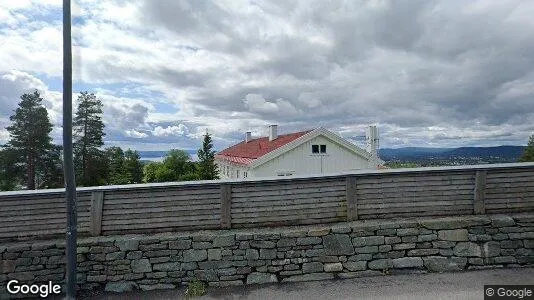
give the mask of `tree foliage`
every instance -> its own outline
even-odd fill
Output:
[[[63,162],[62,159],[62,146],[57,145],[53,145],[51,149],[45,153],[44,159],[38,162],[38,168],[37,179],[39,189],[52,188],[59,188],[64,186]]]
[[[102,120],[103,108],[102,102],[91,92],[81,92],[77,100],[78,104],[73,123],[73,141],[74,159],[77,184],[81,186],[91,186],[109,184],[125,184],[145,182],[158,182],[218,179],[218,171],[214,160],[215,156],[211,136],[206,133],[202,146],[197,152],[200,160],[198,163],[193,162],[186,151],[173,149],[168,152],[162,162],[153,162],[143,166],[138,152],[129,149],[125,151],[119,147],[111,147],[104,150],[104,124]],[[54,188],[64,186],[62,154],[62,146],[53,145],[49,135],[52,130],[52,125],[49,120],[46,108],[42,104],[42,99],[38,91],[21,96],[21,102],[11,118],[12,124],[7,128],[11,138],[7,145],[0,149],[0,190],[14,190],[25,184],[28,189],[43,188]]]
[[[143,166],[141,162],[139,152],[129,149],[124,152],[124,168],[125,172],[129,174],[130,178],[130,183],[141,183],[143,179]]]
[[[125,184],[138,183],[142,182],[143,172],[143,168],[141,163],[139,154],[135,151],[130,150],[124,151],[119,147],[111,147],[106,149],[106,157],[108,164],[108,169],[107,184]]]
[[[82,92],[78,98],[78,107],[73,121],[75,168],[77,179],[77,184],[84,186],[91,186],[104,184],[107,172],[104,152],[100,149],[103,145],[104,129],[104,125],[102,121],[102,102],[92,93]]]
[[[163,165],[172,172],[172,181],[180,181],[183,176],[188,174],[195,173],[196,169],[194,164],[191,160],[190,154],[182,150],[171,149],[167,154],[163,161]]]
[[[5,147],[0,150],[0,191],[5,191],[14,190],[20,183],[20,178],[22,178],[23,170],[23,164],[19,163],[18,155],[12,148]]]
[[[529,141],[526,148],[525,148],[523,153],[519,161],[522,162],[534,162],[534,135],[532,135],[531,137],[530,135]]]
[[[189,154],[182,150],[173,149],[168,152],[162,162],[152,162],[144,166],[144,182],[161,182],[180,181],[197,180],[196,167]]]
[[[143,169],[143,182],[149,183],[156,182],[163,182],[160,180],[161,176],[159,173],[160,173],[164,165],[160,162],[151,162],[147,164],[146,164]]]
[[[119,147],[110,147],[105,150],[105,156],[107,164],[107,168],[108,172],[107,177],[107,181],[106,179],[107,184],[119,185],[124,184],[128,184],[130,181],[130,179],[124,168],[124,154],[123,150]]]
[[[208,132],[204,136],[202,148],[199,149],[197,153],[199,158],[198,167],[198,172],[197,172],[199,180],[212,180],[219,179],[218,173],[219,173],[217,165],[215,163],[215,151],[212,150],[213,146],[211,137]]]
[[[37,90],[30,94],[22,94],[21,101],[14,114],[10,117],[11,125],[7,127],[10,136],[10,140],[7,145],[13,152],[16,163],[20,163],[24,174],[23,182],[28,189],[36,189],[36,176],[39,172],[43,172],[42,168],[45,163],[39,163],[45,161],[50,157],[47,157],[48,152],[52,150],[52,140],[49,134],[52,130],[52,125],[49,120],[47,110],[42,104],[42,98]]]

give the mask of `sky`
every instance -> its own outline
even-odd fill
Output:
[[[143,150],[198,149],[207,130],[213,136],[215,149],[219,150],[243,140],[245,131],[251,131],[253,137],[266,136],[268,124],[277,124],[281,134],[323,126],[349,139],[361,142],[367,125],[373,124],[379,127],[381,148],[525,145],[534,127],[534,1],[511,0],[487,1],[442,0],[303,1],[287,0],[274,1],[252,0],[248,1],[108,0],[72,0],[74,100],[80,91],[94,92],[104,105],[105,145]],[[40,90],[54,128],[52,135],[56,143],[62,143],[62,0],[0,0],[0,145],[10,139],[6,127],[23,93]]]

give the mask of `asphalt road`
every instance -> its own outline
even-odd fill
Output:
[[[408,274],[338,280],[249,286],[243,286],[215,289],[209,287],[207,295],[196,299],[222,299],[227,300],[240,299],[293,299],[297,300],[332,299],[484,299],[484,285],[493,284],[511,285],[526,284],[534,285],[534,268],[516,268],[514,269],[494,269],[449,273]],[[108,294],[96,296],[90,299],[152,299],[156,300],[171,299],[180,299],[184,297],[184,289],[143,292],[120,294]]]

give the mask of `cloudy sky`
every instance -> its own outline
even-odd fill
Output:
[[[145,0],[117,1],[73,0],[73,49],[74,91],[92,91],[103,101],[107,145],[117,145],[142,150],[197,149],[206,130],[214,135],[216,148],[221,149],[243,139],[243,133],[249,129],[255,136],[266,135],[268,124],[278,124],[281,133],[324,126],[348,138],[362,136],[367,124],[379,124],[381,147],[425,146],[434,147],[523,145],[534,129],[534,1],[510,0],[466,1],[462,0],[352,1],[209,1]],[[50,117],[55,126],[53,135],[56,142],[61,143],[62,55],[61,0],[0,0],[0,144],[10,137],[5,129],[22,93],[37,89],[43,93]]]

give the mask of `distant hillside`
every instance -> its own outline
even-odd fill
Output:
[[[389,149],[387,148],[383,149],[379,149],[379,153],[381,158],[386,159],[392,159],[397,158],[401,159],[412,158],[418,158],[439,155],[450,151],[457,150],[454,148],[435,148],[413,147],[403,147],[405,148]]]
[[[496,147],[461,147],[445,153],[447,155],[451,157],[457,157],[461,156],[470,157],[478,157],[487,158],[491,157],[514,158],[519,158],[521,155],[525,147],[521,146],[500,146]]]
[[[494,147],[471,147],[449,148],[426,148],[410,147],[394,149],[380,149],[379,153],[382,159],[389,161],[390,160],[410,160],[433,159],[446,159],[467,158],[494,159],[498,158],[504,161],[515,161],[520,157],[525,147],[523,146],[498,146]]]

